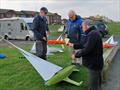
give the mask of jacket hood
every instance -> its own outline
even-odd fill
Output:
[[[77,15],[76,14],[77,19],[82,19],[81,16]]]
[[[91,26],[91,28],[90,26],[86,32],[85,30],[85,33],[86,35],[93,30],[97,29],[94,27],[96,26]]]

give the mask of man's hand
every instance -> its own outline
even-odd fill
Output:
[[[73,48],[74,44],[72,43],[68,43],[68,46]]]
[[[50,34],[50,32],[49,31],[46,32],[47,36],[48,38]]]
[[[46,37],[43,37],[43,40],[47,41]]]
[[[67,46],[69,42],[69,38],[65,38],[65,42]]]
[[[71,58],[73,59],[71,60],[76,60],[75,55],[76,54],[72,54]]]
[[[66,39],[68,36],[67,34],[64,35]]]

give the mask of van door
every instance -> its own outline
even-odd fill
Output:
[[[24,23],[20,20],[16,20],[15,24],[16,22],[15,26],[16,28],[16,32],[14,33],[16,37],[16,39],[25,39],[25,28]]]
[[[19,22],[19,28],[17,32],[17,35],[19,39],[24,39],[24,24],[21,22]]]
[[[19,30],[20,33],[21,38],[20,36],[21,39],[26,39],[29,34],[28,32],[28,28],[25,22],[21,22],[19,23],[20,27],[20,32]]]

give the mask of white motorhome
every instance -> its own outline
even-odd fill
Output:
[[[32,26],[33,18],[26,18],[14,17],[12,18],[8,18],[0,19],[0,35],[1,35],[6,39],[22,39],[29,40],[33,40],[34,35],[33,37]]]

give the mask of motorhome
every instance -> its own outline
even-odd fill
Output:
[[[32,26],[33,18],[26,18],[14,17],[12,18],[8,18],[0,19],[0,35],[1,35],[6,39],[20,39],[29,40],[33,40],[34,35],[33,37]]]

